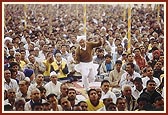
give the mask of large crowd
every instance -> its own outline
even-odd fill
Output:
[[[164,101],[165,97],[164,72],[165,67],[164,66],[164,42],[166,38],[164,31],[164,27],[165,23],[164,19],[165,13],[164,9],[164,4],[131,4],[131,38],[128,38],[128,5],[124,4],[86,4],[86,16],[84,17],[84,4],[4,4],[4,23],[3,44],[4,56],[3,71],[4,76],[2,80],[3,82],[3,106],[4,111],[164,111],[165,109]],[[80,72],[76,71],[76,49],[80,47],[76,37],[83,36],[85,28],[84,19],[85,17],[86,19],[86,36],[87,42],[97,42],[101,38],[102,42],[101,46],[94,48],[92,53],[93,57],[93,63],[98,65],[97,73],[94,80],[95,83],[99,82],[101,86],[93,87],[92,86],[88,89],[83,88],[82,80],[82,76]],[[129,47],[129,42],[132,45]]]

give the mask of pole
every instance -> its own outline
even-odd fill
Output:
[[[160,5],[158,3],[157,8],[157,20],[159,24],[160,21]]]
[[[131,53],[131,5],[129,5],[128,8],[128,47],[127,52],[130,53]]]
[[[84,4],[84,34],[86,37],[86,4]]]
[[[24,25],[24,29],[26,29],[27,25],[26,20],[27,14],[26,16],[27,8],[27,4],[24,4],[24,18],[25,22]]]
[[[49,12],[48,10],[49,14],[49,33],[51,36],[52,30],[52,16],[51,7],[52,5],[50,3],[49,8]]]

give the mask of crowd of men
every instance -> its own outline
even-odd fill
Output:
[[[97,42],[101,37],[101,46],[94,48],[92,53],[93,57],[93,63],[98,65],[97,74],[96,76],[91,76],[95,78],[94,82],[100,82],[100,86],[79,90],[82,86],[79,89],[78,83],[82,82],[82,76],[80,72],[76,71],[76,49],[80,47],[76,37],[83,35],[85,27],[84,22],[84,4],[4,4],[4,34],[3,38],[4,62],[3,64],[4,68],[3,72],[4,76],[3,80],[3,89],[4,111],[164,111],[165,107],[164,102],[165,97],[164,92],[165,88],[164,81],[164,64],[164,43],[165,39],[164,26],[164,4],[131,4],[131,35],[130,42],[127,36],[128,34],[128,14],[126,5],[112,4],[86,4],[86,42]],[[130,52],[128,52],[129,44],[131,42]]]

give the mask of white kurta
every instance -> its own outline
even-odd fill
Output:
[[[60,95],[60,89],[61,83],[57,81],[57,84],[56,85],[51,81],[49,82],[44,86],[46,90],[46,95],[50,95],[48,94],[53,93],[58,96]]]

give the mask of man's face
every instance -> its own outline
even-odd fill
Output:
[[[60,103],[63,109],[63,110],[67,111],[71,110],[71,105],[70,100],[69,102],[67,98],[62,98]]]
[[[106,57],[105,60],[108,65],[111,61],[111,58],[110,57]]]
[[[142,83],[140,82],[135,81],[134,84],[135,85],[137,90],[140,90],[142,86]]]
[[[131,96],[132,92],[130,87],[125,87],[123,93],[124,96],[129,97]]]
[[[148,77],[154,76],[153,75],[153,70],[150,66],[148,69],[147,67],[146,73]]]
[[[135,55],[136,56],[140,56],[140,51],[141,50],[137,49],[134,51]]]
[[[105,106],[114,101],[113,100],[112,98],[111,98],[106,98],[103,102]]]
[[[28,90],[28,88],[26,84],[26,81],[20,81],[19,84],[19,90],[23,93]]]
[[[99,98],[101,98],[102,94],[102,92],[101,88],[97,88],[96,91],[97,93]]]
[[[120,54],[124,53],[123,52],[123,47],[120,45],[118,45],[117,48],[117,52]]]
[[[36,77],[36,82],[38,82],[42,83],[44,80],[44,76],[42,74],[38,74]]]
[[[9,89],[11,90],[8,90],[8,99],[15,99],[16,97],[16,93],[13,89]]]
[[[56,55],[58,56],[55,56],[56,59],[59,63],[62,59],[63,58],[59,55]]]
[[[154,82],[149,82],[147,85],[147,90],[150,92],[154,91],[156,87],[156,83]]]
[[[106,83],[103,83],[101,87],[103,92],[107,93],[109,90],[110,84],[108,82],[104,82]]]
[[[140,47],[141,52],[145,52],[145,47],[143,46]]]
[[[66,85],[62,85],[60,89],[61,93],[63,96],[67,96],[68,86],[69,85],[64,84]]]
[[[133,72],[133,68],[131,68],[131,65],[126,65],[126,70],[128,73],[132,73]]]
[[[6,80],[11,78],[11,72],[9,70],[5,70],[4,73],[4,77]]]
[[[130,62],[134,60],[134,56],[132,55],[128,55],[128,61]]]
[[[52,75],[50,78],[51,81],[56,84],[57,82],[57,76],[56,75]]]
[[[41,97],[40,96],[40,91],[35,90],[35,92],[34,90],[31,94],[31,98],[34,100],[32,101],[39,101]]]
[[[87,103],[82,102],[81,104],[80,102],[80,105],[83,111],[89,111],[87,110],[88,106]]]
[[[89,99],[92,101],[94,101],[98,100],[98,96],[96,91],[92,90],[94,91],[91,91],[89,95]]]
[[[16,72],[17,72],[19,68],[18,65],[14,65],[12,68],[13,71]]]
[[[161,70],[162,66],[162,63],[158,61],[157,63],[156,61],[155,67],[157,70]]]
[[[52,106],[59,104],[58,103],[58,101],[56,97],[54,96],[49,98],[49,102],[51,105]]]
[[[118,110],[120,110],[124,111],[126,107],[126,100],[124,99],[122,99],[118,101],[117,106]]]
[[[116,69],[119,70],[120,70],[120,69],[122,65],[122,64],[117,63],[116,65]]]
[[[82,39],[82,40],[79,41],[79,44],[83,49],[85,46],[86,41]]]
[[[32,56],[29,56],[29,60],[32,64],[33,63],[35,62],[35,58],[34,55],[30,55]]]
[[[76,92],[73,90],[69,90],[68,93],[68,100],[75,100],[76,96]]]

